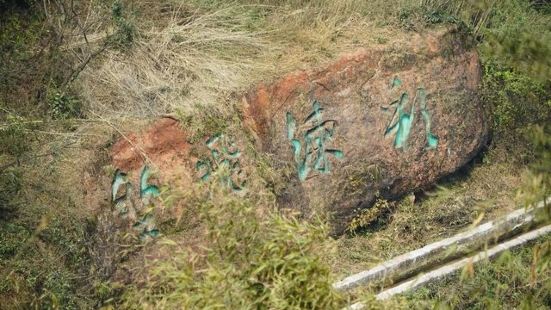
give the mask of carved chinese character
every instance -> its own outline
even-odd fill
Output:
[[[408,92],[403,92],[398,100],[391,102],[390,107],[394,108],[393,115],[385,129],[384,136],[394,136],[394,147],[397,149],[405,149],[412,129],[415,124],[416,118],[416,105],[419,101],[421,115],[425,126],[426,148],[429,149],[433,149],[437,147],[438,143],[438,137],[431,132],[431,117],[426,105],[426,93],[424,87],[419,87],[416,92],[416,94],[410,108],[409,105],[410,100]],[[400,79],[395,77],[391,83],[391,87],[394,88],[400,87],[402,83]]]
[[[217,134],[207,140],[206,145],[210,152],[209,156],[207,158],[200,160],[196,163],[196,170],[200,172],[200,179],[204,181],[209,181],[213,173],[217,172],[221,173],[221,180],[226,186],[234,191],[239,192],[243,190],[246,182],[243,179],[239,160],[241,153],[233,141],[227,138],[222,134]]]
[[[338,159],[344,158],[344,154],[341,150],[328,148],[327,145],[334,135],[337,121],[333,120],[323,120],[323,109],[318,101],[314,100],[312,107],[312,111],[306,118],[301,127],[306,127],[301,138],[295,133],[298,131],[296,120],[290,112],[286,113],[287,131],[287,137],[290,141],[293,150],[294,160],[297,167],[299,179],[304,182],[311,171],[316,171],[322,173],[330,173],[331,169],[331,163],[327,156],[330,155]]]
[[[132,185],[128,180],[127,174],[119,170],[116,171],[112,184],[112,194],[111,196],[115,211],[115,214],[124,219],[128,219],[136,222],[131,226],[140,232],[139,236],[142,239],[149,237],[156,237],[160,231],[156,228],[153,213],[152,215],[153,208],[151,208],[150,199],[160,196],[160,192],[157,186],[148,184],[150,173],[149,167],[145,165],[140,175],[140,202],[136,203],[133,198],[133,189]],[[119,192],[122,186],[124,186],[124,192],[119,196]],[[149,208],[143,208],[146,204]]]

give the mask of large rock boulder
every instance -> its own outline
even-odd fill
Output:
[[[261,84],[242,98],[245,127],[250,129],[259,149],[272,155],[276,169],[291,171],[287,179],[288,185],[278,194],[280,205],[302,210],[321,208],[331,211],[336,233],[341,232],[358,211],[371,205],[377,194],[392,198],[431,185],[440,178],[455,171],[473,158],[485,143],[488,135],[488,128],[478,92],[480,81],[480,68],[478,54],[469,47],[463,35],[456,30],[443,29],[423,34],[412,33],[408,42],[391,42],[381,47],[359,50],[343,57],[324,68],[290,74],[271,84]]]

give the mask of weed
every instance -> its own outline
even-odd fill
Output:
[[[403,28],[410,31],[415,29],[415,25],[413,21],[413,17],[414,11],[410,8],[404,8],[399,11],[398,15],[398,19],[402,28]]]
[[[25,242],[32,234],[23,226],[7,222],[2,227],[0,230],[3,235],[8,235],[12,237],[8,239],[1,240],[0,245],[0,257],[2,260],[6,260],[14,256]]]
[[[216,134],[224,133],[228,125],[228,119],[215,110],[208,111],[200,105],[196,105],[195,111],[191,113],[179,112],[178,117],[183,127],[189,135],[188,138],[188,142],[192,144],[205,140]]]
[[[425,23],[431,24],[452,23],[450,24],[459,23],[459,20],[454,16],[448,14],[444,12],[434,10],[432,11],[427,11],[424,16]]]

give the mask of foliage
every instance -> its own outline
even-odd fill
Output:
[[[525,205],[529,205],[538,203],[551,195],[551,125],[547,124],[544,126],[535,126],[528,132],[532,139],[536,157],[524,177],[524,183],[518,192],[519,200]],[[547,212],[544,216],[546,221],[551,222],[551,204],[548,200],[548,205]]]
[[[85,276],[89,262],[87,244],[88,232],[90,228],[86,221],[78,214],[78,210],[64,208],[62,214],[55,210],[42,208],[31,201],[32,205],[19,206],[14,212],[4,213],[0,220],[0,258],[2,262],[0,270],[0,276],[3,280],[0,286],[0,295],[3,301],[3,306],[10,308],[27,308],[32,307],[45,309],[50,308],[78,309],[89,306],[90,302],[84,289],[86,284]],[[16,296],[13,300],[10,296]]]
[[[494,309],[511,308],[534,309],[545,308],[551,299],[551,281],[549,264],[542,264],[542,260],[534,260],[535,254],[549,256],[551,243],[550,237],[540,239],[533,248],[527,247],[504,253],[494,262],[485,262],[474,266],[474,271],[464,273],[460,281],[452,277],[433,283],[402,299],[404,303],[401,308],[405,309],[412,306],[423,309],[429,309],[437,306],[443,309]]]
[[[182,111],[179,111],[178,116],[183,128],[185,128],[189,135],[188,140],[189,143],[194,144],[207,139],[214,134],[225,132],[228,127],[229,120],[223,115],[219,114],[217,110],[208,110],[200,105],[195,105],[196,112],[190,113],[186,113]]]
[[[496,61],[488,60],[484,65],[483,83],[485,100],[493,110],[494,128],[497,132],[503,134],[512,130],[525,127],[535,123],[545,123],[551,115],[551,96],[550,85],[528,76],[499,65]]]
[[[514,0],[507,1],[499,1],[495,8],[490,8],[492,10],[485,26],[484,32],[487,37],[487,43],[483,47],[483,52],[494,57],[498,57],[503,63],[528,76],[548,82],[551,75],[551,60],[549,56],[551,53],[551,30],[548,26],[551,21],[551,15],[543,13],[534,9],[530,1]]]
[[[58,91],[54,91],[54,93],[50,96],[49,101],[50,110],[53,118],[58,119],[64,119],[77,117],[81,116],[81,103],[79,99],[73,96],[62,93]]]
[[[27,9],[36,3],[36,0],[0,0],[0,9],[6,10],[11,9],[18,8],[23,9]]]
[[[17,205],[14,202],[18,194],[22,187],[21,180],[21,174],[18,168],[13,167],[9,167],[4,169],[0,171],[0,218],[6,216],[4,213],[12,211],[13,207]]]
[[[117,29],[113,37],[113,41],[118,44],[124,47],[128,48],[134,41],[137,32],[135,26],[131,20],[126,16],[125,11],[123,4],[120,0],[113,1],[111,12],[112,16],[114,22]]]
[[[392,210],[393,204],[390,202],[382,198],[377,198],[373,205],[369,209],[364,209],[354,218],[352,220],[348,226],[346,230],[353,233],[356,231],[363,228],[366,228],[374,223],[384,220],[384,215]]]
[[[203,206],[203,218],[207,227],[208,246],[204,255],[188,252],[176,254],[172,260],[153,269],[145,288],[135,287],[124,295],[124,308],[191,308],[268,309],[334,309],[342,305],[342,299],[332,288],[329,268],[323,261],[321,255],[325,250],[326,228],[319,223],[311,224],[273,214],[264,219],[259,219],[251,202],[231,200],[220,205],[209,202]]]
[[[31,51],[41,49],[41,40],[47,40],[49,35],[44,33],[39,16],[35,12],[5,11],[0,11],[0,107],[23,113],[25,116],[32,113],[37,109],[32,105],[45,89],[43,81],[48,79],[50,70],[44,66],[49,61],[44,57],[46,53],[35,54]]]
[[[551,21],[551,15],[547,13],[551,4],[535,4],[528,0],[504,0],[500,1],[484,0],[423,0],[423,9],[428,12],[429,20],[441,21],[447,16],[466,25],[470,30],[481,42],[480,49],[484,56],[499,60],[501,65],[511,68],[524,75],[543,81],[548,81],[551,74],[551,60],[549,56],[551,52],[551,30],[548,26]]]
[[[25,118],[11,114],[7,114],[4,124],[0,123],[0,145],[3,154],[8,155],[13,158],[20,158],[25,152],[29,150],[30,146],[28,139],[29,136],[27,132],[29,126],[27,126]]]

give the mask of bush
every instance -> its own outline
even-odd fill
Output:
[[[115,35],[114,33],[113,41],[117,44],[128,47],[133,43],[136,33],[136,29],[133,23],[125,16],[124,7],[121,1],[118,0],[113,3],[111,12],[113,20],[117,29]]]
[[[493,110],[494,122],[494,127],[498,133],[525,127],[530,124],[546,122],[551,114],[551,93],[545,83],[521,73],[516,72],[509,68],[499,65],[495,60],[489,60],[484,65],[484,75],[483,80],[485,92],[485,98]]]
[[[135,308],[137,304],[149,309],[166,308],[202,309],[207,308],[248,309],[334,309],[342,306],[343,299],[332,289],[329,267],[322,261],[321,253],[325,253],[326,226],[318,224],[308,224],[273,214],[266,219],[260,220],[249,202],[231,201],[222,205],[207,204],[203,206],[204,212],[203,217],[208,229],[208,246],[204,255],[181,253],[175,255],[172,261],[154,268],[145,288],[133,288],[124,295],[124,308]]]
[[[64,119],[81,116],[81,102],[75,97],[68,95],[62,93],[56,90],[50,97],[49,102],[50,109],[53,119]]]

